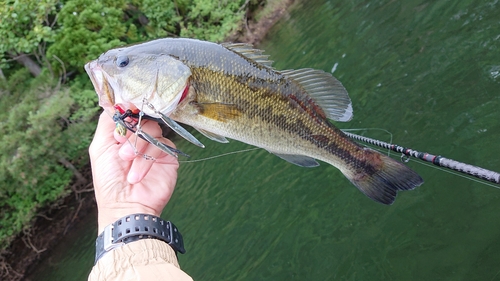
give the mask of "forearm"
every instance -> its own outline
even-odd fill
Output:
[[[192,278],[180,269],[175,251],[165,242],[155,239],[142,239],[122,246],[111,251],[101,258],[93,268],[89,276],[89,281],[105,281],[118,280],[122,281],[135,280],[178,280],[182,281],[192,280]]]

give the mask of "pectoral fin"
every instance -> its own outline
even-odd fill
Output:
[[[236,118],[242,115],[242,113],[235,104],[215,103],[197,103],[199,110],[199,114],[208,118],[216,120],[222,122],[227,122]]]
[[[224,136],[218,135],[208,131],[201,129],[195,127],[195,129],[205,136],[206,137],[214,141],[216,141],[222,143],[229,143],[229,142]]]
[[[319,163],[314,159],[310,157],[300,155],[296,155],[284,154],[272,153],[279,157],[291,163],[301,167],[315,167],[319,166]]]

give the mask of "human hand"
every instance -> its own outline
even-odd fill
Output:
[[[124,216],[136,213],[143,213],[159,216],[172,195],[176,182],[177,176],[178,162],[176,158],[163,152],[154,146],[139,138],[136,143],[136,136],[129,132],[125,138],[115,133],[115,124],[109,115],[103,112],[100,117],[94,138],[89,148],[95,194],[98,207],[98,233],[102,232],[106,226]],[[171,141],[162,137],[160,128],[156,122],[142,122],[142,129],[164,143],[174,147]],[[142,157],[143,154],[154,157],[155,160],[149,160]],[[128,140],[136,145],[137,155]]]

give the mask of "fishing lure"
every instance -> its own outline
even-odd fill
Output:
[[[168,145],[163,143],[152,136],[143,131],[140,123],[142,119],[147,119],[152,120],[158,122],[158,119],[145,115],[140,111],[136,114],[129,109],[125,111],[119,107],[116,107],[116,110],[113,116],[113,120],[116,125],[116,130],[119,135],[124,136],[126,135],[126,131],[128,130],[132,132],[142,139],[146,141],[155,146],[161,150],[177,158],[177,155],[182,155],[186,157],[190,157],[189,155],[179,150]],[[149,156],[145,155],[145,158],[149,158]]]

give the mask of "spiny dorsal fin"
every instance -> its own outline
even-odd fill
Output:
[[[253,60],[258,63],[270,68],[272,68],[272,63],[273,61],[268,60],[269,56],[270,55],[265,55],[263,54],[264,50],[255,49],[251,44],[241,43],[222,43],[221,45],[226,48],[242,55],[249,59]]]
[[[325,111],[327,118],[337,121],[345,122],[351,120],[353,115],[352,104],[347,92],[342,83],[330,74],[320,70],[306,68],[308,69],[289,70],[279,71],[286,77],[294,80],[301,85],[311,98]]]

